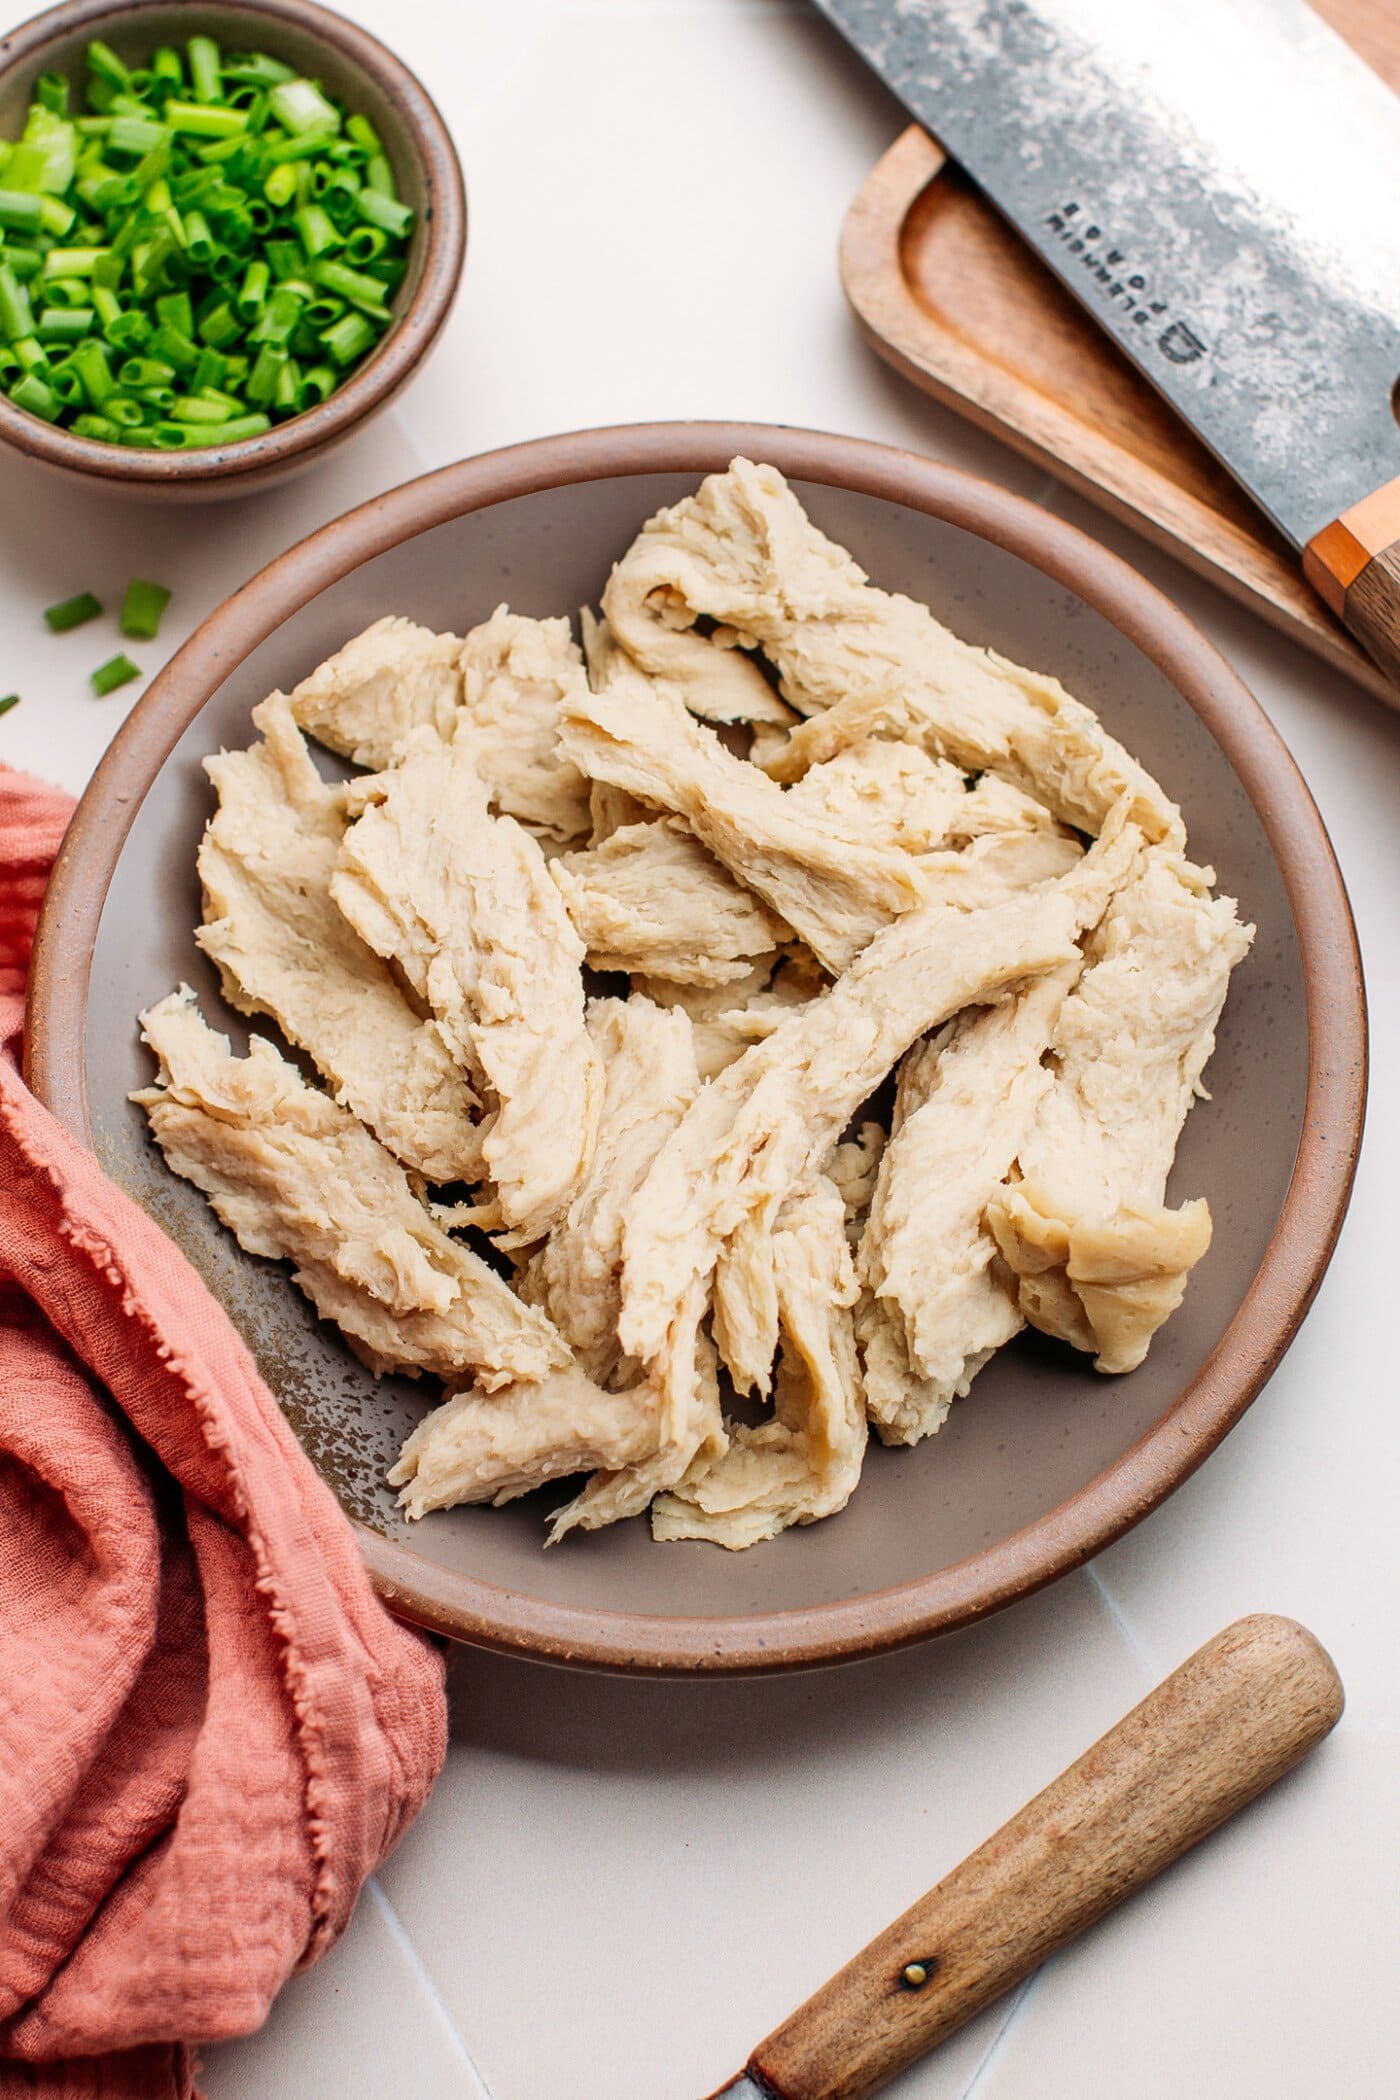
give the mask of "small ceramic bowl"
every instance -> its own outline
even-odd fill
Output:
[[[1344,887],[1317,810],[1275,730],[1231,670],[1180,612],[1122,562],[1054,516],[947,467],[875,444],[768,426],[673,424],[570,434],[463,462],[378,497],[284,553],[207,620],[153,683],[119,732],[80,804],[50,881],[31,970],[27,1047],[29,1079],[42,1100],[183,1248],[240,1328],[305,1448],[351,1518],[380,1593],[401,1613],[464,1640],[552,1662],[651,1672],[753,1670],[848,1660],[968,1624],[1074,1567],[1138,1522],[1200,1464],[1260,1391],[1294,1335],[1336,1240],[1351,1183],[1364,1103],[1366,1026],[1359,962]],[[373,1380],[275,1265],[241,1252],[197,1191],[168,1172],[129,1093],[153,1072],[135,1015],[185,979],[213,1025],[243,1044],[247,1031],[193,937],[202,910],[195,854],[213,799],[201,760],[251,739],[250,710],[274,686],[289,688],[368,621],[391,611],[460,634],[503,602],[537,617],[592,602],[643,521],[739,453],[775,464],[812,515],[881,584],[926,602],[962,636],[1063,678],[1181,803],[1195,857],[1211,864],[1258,934],[1230,989],[1203,1099],[1188,1120],[1167,1198],[1208,1197],[1216,1235],[1177,1311],[1134,1374],[1104,1379],[1074,1352],[1027,1335],[997,1356],[937,1436],[910,1450],[871,1449],[859,1489],[841,1515],[732,1555],[704,1543],[656,1544],[640,1519],[543,1551],[545,1510],[568,1484],[495,1508],[457,1509],[407,1523],[383,1477],[431,1396],[406,1379]]]
[[[0,393],[0,439],[36,461],[87,483],[138,494],[194,499],[236,494],[284,478],[343,441],[386,406],[426,357],[448,317],[461,276],[466,241],[466,207],[460,163],[443,118],[415,76],[369,33],[309,0],[67,0],[0,39],[0,137],[18,136],[36,77],[46,70],[80,75],[84,48],[96,37],[109,42],[124,58],[140,61],[160,43],[182,43],[193,34],[211,35],[227,48],[264,50],[320,80],[353,111],[366,115],[383,141],[401,196],[417,215],[405,277],[392,302],[394,319],[375,351],[327,400],[252,439],[188,452],[158,453],[85,439],[25,412]]]

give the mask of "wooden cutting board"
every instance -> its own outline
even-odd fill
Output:
[[[915,383],[1000,437],[1206,576],[1397,709],[1400,690],[1375,668],[1303,580],[1296,556],[1199,442],[920,126],[910,126],[877,164],[847,213],[839,252],[843,284],[858,321],[879,353]],[[1400,89],[1400,0],[1313,0],[1319,11],[1398,93]]]

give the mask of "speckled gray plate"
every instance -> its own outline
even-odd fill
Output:
[[[1129,1528],[1199,1463],[1253,1398],[1290,1340],[1334,1245],[1349,1190],[1364,1104],[1365,1009],[1349,906],[1318,815],[1284,747],[1229,668],[1169,603],[1090,539],[1001,491],[903,453],[844,439],[752,426],[678,425],[573,434],[461,464],[377,499],[292,549],[207,621],[140,703],[87,792],[50,888],[31,988],[30,1070],[36,1089],[182,1246],[240,1327],[306,1449],[357,1524],[375,1581],[399,1610],[461,1638],[558,1661],[641,1670],[758,1669],[855,1657],[963,1624],[1036,1588]],[[935,1439],[909,1452],[872,1448],[860,1489],[843,1515],[734,1556],[700,1544],[656,1546],[640,1521],[542,1552],[544,1497],[402,1522],[381,1480],[425,1397],[408,1381],[374,1381],[313,1318],[281,1268],[243,1255],[195,1192],[167,1174],[126,1094],[152,1071],[134,1022],[137,1010],[186,978],[215,1026],[247,1039],[191,938],[200,911],[194,852],[212,798],[199,761],[210,751],[249,740],[249,709],[274,685],[289,687],[354,631],[390,610],[460,633],[503,601],[537,616],[591,602],[643,518],[741,451],[782,467],[819,524],[852,551],[878,582],[926,601],[963,636],[1055,674],[1093,706],[1184,807],[1192,846],[1259,929],[1231,991],[1204,1102],[1188,1121],[1170,1194],[1210,1198],[1216,1239],[1142,1370],[1105,1380],[1070,1352],[1028,1337],[1002,1353]]]

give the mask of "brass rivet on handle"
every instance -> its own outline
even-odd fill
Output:
[[[902,1972],[901,1981],[905,1989],[916,1990],[922,1988],[928,1980],[931,1966],[937,1966],[916,1961],[908,1963]]]

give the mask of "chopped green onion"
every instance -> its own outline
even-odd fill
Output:
[[[160,44],[138,65],[100,39],[87,46],[86,77],[46,72],[33,85],[22,137],[0,142],[0,386],[19,407],[93,440],[167,450],[237,442],[326,399],[391,324],[390,300],[403,275],[415,214],[398,200],[392,169],[375,126],[280,59],[261,52],[225,54],[211,36],[193,36],[183,49]]]
[[[192,92],[196,100],[202,103],[217,103],[222,99],[221,80],[221,54],[216,42],[207,36],[192,36],[186,46]]]
[[[129,70],[105,42],[94,40],[87,46],[86,61],[89,69],[97,78],[118,87],[127,87],[130,79]]]
[[[397,238],[407,237],[412,231],[415,216],[411,208],[392,198],[366,186],[355,193],[355,209],[363,220]]]
[[[25,233],[37,233],[41,225],[41,200],[38,193],[0,189],[0,229]]]
[[[341,122],[340,114],[313,81],[302,78],[276,84],[269,94],[269,112],[285,130],[297,137],[316,131],[338,132]]]
[[[247,132],[247,118],[244,112],[224,107],[209,107],[173,98],[165,104],[165,121],[175,133],[214,140],[224,140]]]
[[[162,615],[171,595],[168,588],[142,579],[134,579],[128,584],[120,617],[120,633],[129,638],[151,640],[157,636]]]
[[[0,335],[10,342],[33,335],[33,318],[27,291],[7,263],[0,263]]]
[[[93,593],[85,591],[45,609],[43,617],[50,630],[56,633],[67,632],[101,615],[103,606]]]
[[[49,307],[38,317],[35,333],[40,342],[77,343],[92,330],[96,317],[93,308],[71,308]]]
[[[98,697],[104,697],[125,684],[141,676],[140,669],[124,654],[118,654],[92,672],[90,681],[94,694]]]
[[[342,246],[342,240],[323,207],[313,202],[298,209],[292,214],[306,254],[311,259],[328,249]]]
[[[270,87],[292,81],[297,77],[294,68],[264,53],[238,53],[225,60],[222,70],[224,79]]]
[[[342,367],[354,362],[374,340],[375,330],[362,313],[349,313],[323,333],[321,340],[325,349],[334,362]]]
[[[0,698],[0,716],[6,714],[19,704],[21,696],[17,693],[11,693]]]

